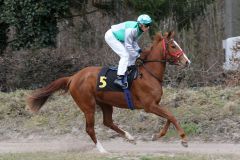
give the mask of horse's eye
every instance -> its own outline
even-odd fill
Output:
[[[172,48],[176,48],[176,46],[171,46]]]

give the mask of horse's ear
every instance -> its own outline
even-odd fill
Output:
[[[167,37],[168,39],[172,39],[174,37],[175,33],[174,31],[170,31]]]
[[[170,33],[166,32],[164,34],[164,38],[167,38],[169,34]]]

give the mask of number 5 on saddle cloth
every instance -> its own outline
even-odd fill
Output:
[[[133,110],[134,109],[134,105],[133,104],[130,90],[133,80],[136,79],[138,74],[136,66],[129,66],[127,70],[124,79],[124,83],[128,84],[126,88],[122,88],[113,83],[117,76],[117,67],[111,67],[103,67],[99,73],[98,75],[97,84],[97,91],[107,91],[120,92],[124,92],[126,101],[127,101],[128,107]]]

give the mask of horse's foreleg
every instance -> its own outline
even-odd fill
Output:
[[[165,107],[157,105],[158,104],[153,104],[148,106],[151,106],[147,108],[145,108],[146,113],[147,112],[150,112],[167,119],[169,121],[174,125],[178,132],[178,133],[182,140],[182,144],[185,148],[186,147],[188,146],[187,142],[187,138],[185,134],[183,129],[181,128],[174,115],[169,111]],[[168,121],[165,126],[167,129],[170,123]],[[162,133],[164,133],[164,129],[163,132],[159,132]]]
[[[128,133],[128,132],[121,129],[115,124],[113,122],[112,115],[113,111],[113,107],[109,105],[103,104],[99,104],[102,109],[103,113],[103,124],[111,129],[115,131],[126,138],[130,141],[132,141],[130,142],[134,141],[134,137]]]

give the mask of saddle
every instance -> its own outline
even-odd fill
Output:
[[[119,86],[115,84],[114,83],[115,78],[116,80],[117,74],[117,66],[111,66],[109,67],[103,67],[100,71],[98,75],[97,84],[97,91],[110,91],[119,92],[123,92],[123,89]],[[128,89],[130,89],[132,85],[133,80],[137,78],[138,73],[137,68],[134,64],[133,66],[129,66],[126,72],[124,79],[124,81],[128,83]]]

